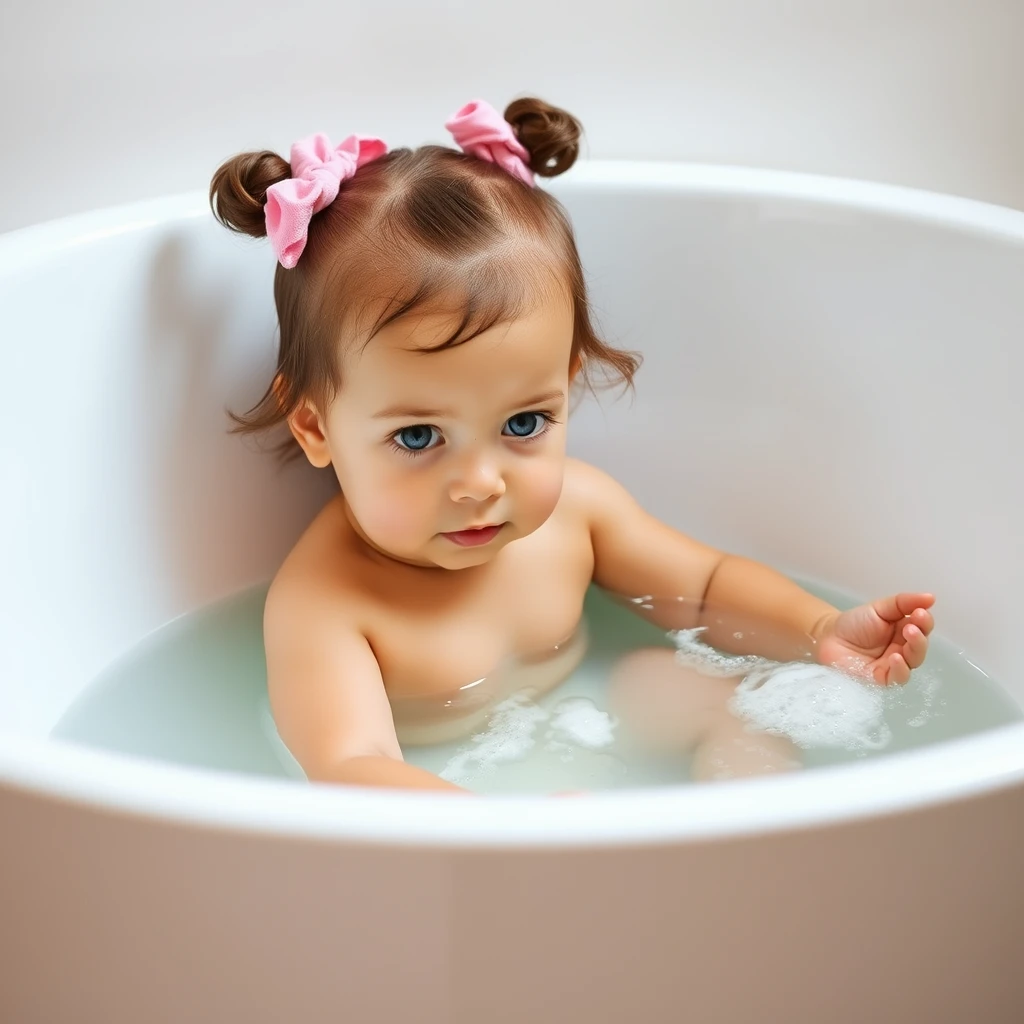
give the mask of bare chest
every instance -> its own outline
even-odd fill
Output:
[[[492,688],[479,683],[511,670],[548,660],[573,637],[579,627],[585,595],[593,574],[593,556],[588,536],[569,538],[554,536],[526,538],[509,546],[485,573],[461,579],[462,573],[427,574],[409,580],[406,587],[375,601],[369,637],[391,702],[421,698],[430,702],[479,687],[481,697]]]

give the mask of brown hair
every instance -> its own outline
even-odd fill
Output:
[[[529,187],[494,165],[450,148],[428,145],[415,150],[397,149],[367,164],[342,185],[337,199],[310,220],[307,245],[295,268],[276,267],[274,291],[280,330],[277,374],[260,401],[246,415],[232,415],[239,433],[258,433],[283,424],[305,399],[322,411],[340,388],[338,344],[345,327],[363,335],[365,344],[382,328],[419,308],[456,311],[460,317],[452,334],[439,347],[461,344],[497,324],[514,318],[537,288],[555,279],[571,296],[574,314],[573,363],[591,388],[598,370],[607,382],[631,385],[640,357],[609,346],[598,337],[592,325],[585,280],[570,221],[560,203],[546,191]],[[264,206],[268,188],[292,175],[288,162],[270,151],[240,154],[224,163],[213,176],[209,197],[216,218],[230,229],[256,237],[266,236]],[[504,115],[530,156],[529,165],[536,174],[551,177],[568,170],[576,160],[581,127],[572,116],[537,99],[520,99],[509,105]]]

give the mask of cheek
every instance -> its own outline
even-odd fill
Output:
[[[361,523],[367,531],[398,543],[404,539],[419,540],[424,530],[424,520],[430,517],[425,513],[430,507],[426,502],[419,500],[415,492],[406,487],[382,488],[369,495],[363,511],[356,511]]]
[[[417,473],[403,465],[396,466],[390,453],[381,459],[373,453],[364,458],[349,458],[336,468],[340,484],[352,513],[364,531],[374,540],[401,544],[403,538],[419,541],[424,530],[424,520],[431,520],[436,504],[435,495],[427,474]]]
[[[563,484],[564,460],[560,455],[553,455],[528,461],[522,469],[519,481],[519,499],[517,503],[522,513],[536,526],[548,518],[554,510],[560,497]]]

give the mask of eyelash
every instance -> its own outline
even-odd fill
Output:
[[[545,422],[544,428],[535,434],[528,437],[516,437],[512,435],[501,435],[519,443],[530,443],[539,440],[545,436],[552,425],[556,425],[560,422],[553,414],[539,410],[527,410],[514,415],[530,414],[540,416]],[[435,445],[428,448],[417,450],[412,450],[397,443],[396,438],[406,428],[402,428],[390,435],[387,442],[389,448],[399,454],[412,458],[416,458],[434,451],[442,445]],[[427,423],[422,426],[432,426]]]

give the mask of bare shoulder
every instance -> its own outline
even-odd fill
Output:
[[[351,548],[344,542],[350,529],[340,499],[333,499],[317,516],[302,535],[277,572],[268,593],[264,621],[268,641],[280,631],[307,633],[326,616],[336,625],[346,609],[353,612],[352,629],[358,628],[354,615],[357,604],[353,599]]]
[[[353,547],[344,506],[336,498],[312,522],[281,567],[269,590],[264,613],[264,635],[268,694],[278,732],[310,779],[336,779],[340,764],[353,757],[381,756],[400,761],[401,754],[380,669],[366,634],[362,605],[356,594]]]
[[[563,497],[567,504],[577,510],[592,524],[612,515],[619,515],[628,510],[640,510],[638,505],[623,485],[609,474],[588,463],[575,459],[567,459],[564,478]]]
[[[615,478],[606,472],[587,462],[573,458],[567,458],[565,466],[565,482],[567,486],[581,493],[593,493],[599,496],[611,489],[624,490]]]

